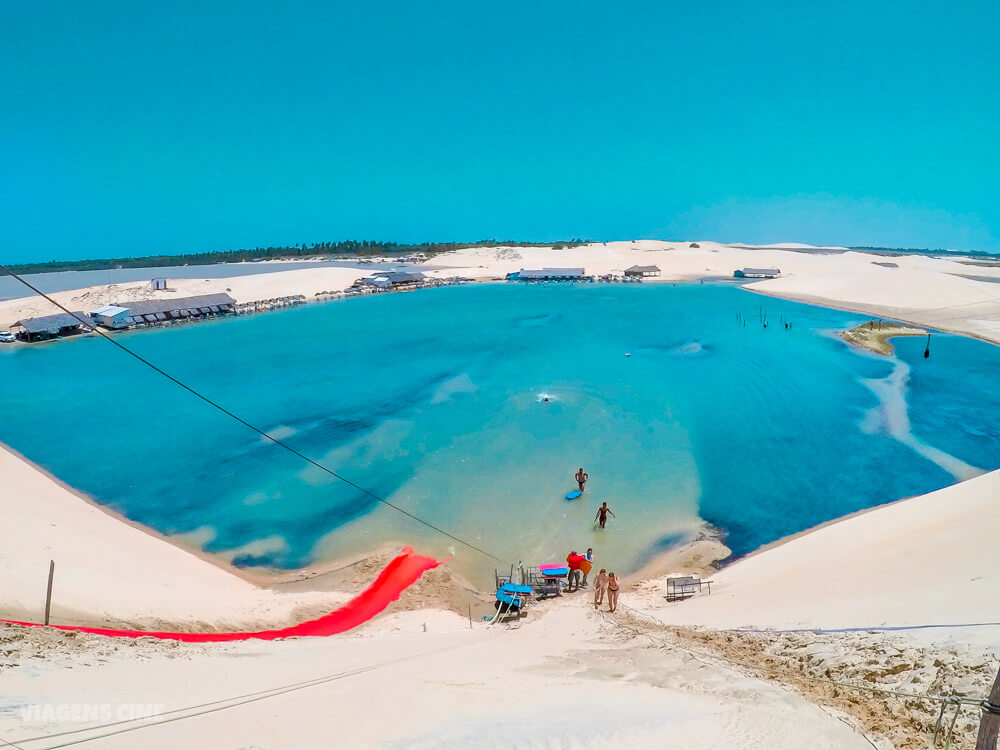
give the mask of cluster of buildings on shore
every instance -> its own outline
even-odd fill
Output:
[[[641,280],[642,278],[659,276],[661,272],[657,266],[651,265],[643,266],[635,265],[619,273],[606,274],[598,277],[586,275],[584,268],[558,268],[524,269],[506,274],[506,280],[511,281],[537,282],[560,281],[578,281],[591,282],[596,281]]]
[[[775,268],[745,268],[734,271],[734,278],[742,278],[765,279],[775,278],[780,276],[780,270]]]
[[[646,278],[660,276],[661,270],[656,265],[635,265],[620,272],[614,272],[596,277],[586,275],[584,268],[558,268],[524,269],[506,274],[506,279],[510,281],[538,282],[561,281],[637,281]],[[773,268],[745,268],[734,271],[734,278],[747,278],[760,279],[775,278],[780,275],[780,270]]]
[[[12,327],[11,332],[18,340],[29,342],[41,341],[83,333],[99,327],[111,331],[127,330],[171,323],[212,318],[236,313],[236,302],[232,297],[224,293],[167,299],[139,300],[101,306],[87,312],[80,311],[21,319]]]
[[[370,291],[401,290],[413,289],[430,285],[430,281],[422,272],[414,271],[401,271],[397,270],[372,274],[356,281],[345,293],[350,294],[352,290],[359,295]]]
[[[395,270],[375,273],[357,280],[343,292],[343,296],[355,296],[380,292],[399,291],[455,285],[467,283],[471,280],[463,277],[438,278],[425,276],[422,272]]]
[[[66,337],[90,332],[98,328],[108,331],[119,331],[207,319],[231,315],[249,314],[290,307],[308,302],[304,295],[293,295],[238,304],[229,294],[219,293],[178,298],[130,301],[104,305],[88,311],[67,312],[18,320],[7,335],[10,341],[37,342]],[[441,279],[427,278],[423,273],[407,271],[389,271],[376,273],[358,280],[349,288],[341,292],[322,292],[315,295],[316,301],[338,297],[390,291],[399,291],[434,286],[451,285],[468,281],[462,278]],[[166,289],[165,285],[153,286],[158,280],[151,282],[152,289]]]

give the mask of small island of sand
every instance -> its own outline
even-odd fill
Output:
[[[921,328],[873,320],[870,320],[851,329],[840,332],[841,337],[848,343],[884,355],[891,355],[894,348],[888,339],[898,336],[924,336],[928,334],[927,330]]]

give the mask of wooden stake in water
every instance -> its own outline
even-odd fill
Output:
[[[44,625],[49,626],[52,590],[54,574],[54,560],[50,560],[45,606],[44,619]]]

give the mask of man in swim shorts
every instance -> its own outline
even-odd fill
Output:
[[[609,579],[605,569],[602,568],[595,579],[594,586],[594,608],[597,609],[603,602],[604,596],[607,591],[608,583]]]
[[[599,508],[595,517],[595,521],[599,521],[600,528],[604,530],[607,520],[608,513],[615,518],[615,514],[608,507],[606,502],[603,502],[601,507]]]
[[[578,483],[578,488],[581,493],[584,491],[585,484],[588,478],[589,478],[589,474],[585,473],[581,466],[575,476],[575,478]]]
[[[566,591],[571,592],[578,590],[580,587],[581,569],[581,564],[585,557],[579,555],[574,549],[566,558],[568,570],[568,585]]]

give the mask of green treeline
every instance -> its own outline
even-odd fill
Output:
[[[357,241],[325,242],[287,246],[260,247],[249,249],[135,257],[32,263],[8,266],[14,273],[25,274],[62,271],[100,270],[120,268],[197,265],[268,260],[299,259],[310,257],[349,257],[406,256],[421,253],[429,257],[439,253],[473,247],[520,246],[548,246],[559,249],[586,244],[586,240],[575,239],[564,242],[554,243],[540,243],[488,240],[474,243],[437,243],[405,244],[365,240]]]

